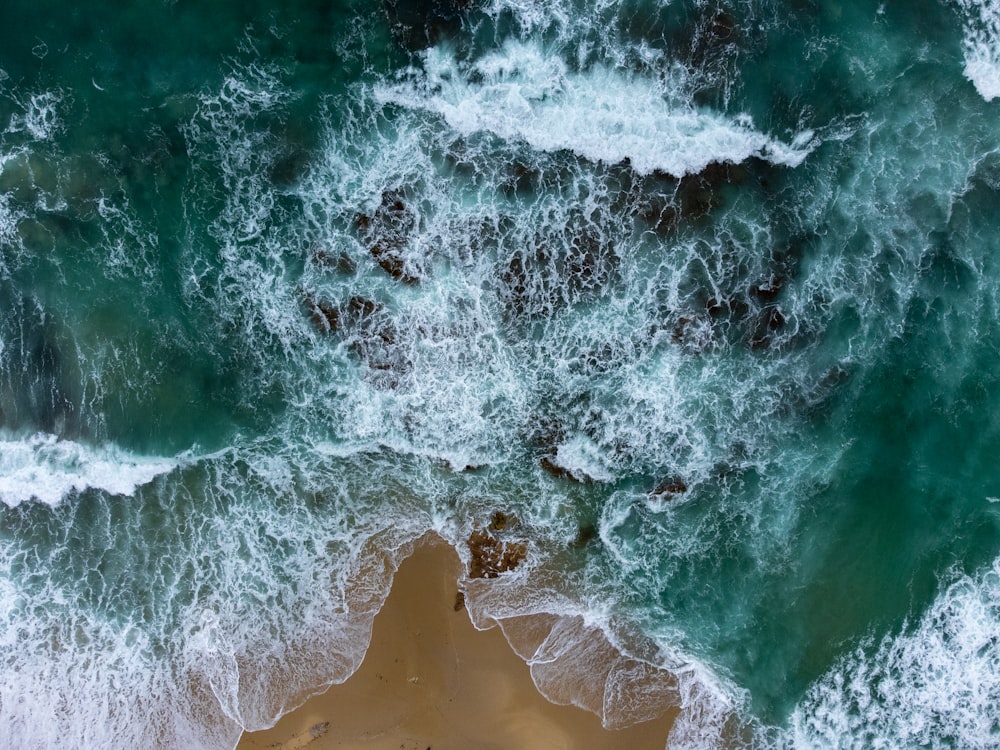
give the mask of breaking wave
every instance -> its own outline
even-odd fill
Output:
[[[969,413],[988,413],[999,301],[990,228],[999,183],[993,124],[952,105],[955,81],[938,76],[955,49],[925,47],[914,61],[909,39],[871,7],[780,9],[772,4],[494,2],[475,7],[384,5],[376,19],[356,17],[335,53],[361,79],[337,82],[313,59],[269,61],[252,29],[233,56],[150,107],[145,97],[107,133],[76,132],[93,80],[72,95],[14,93],[2,75],[9,122],[0,139],[0,627],[5,692],[0,711],[5,737],[18,746],[232,747],[243,730],[267,727],[314,692],[349,678],[362,659],[396,567],[422,536],[435,532],[458,550],[470,574],[462,583],[477,627],[498,623],[546,698],[592,710],[610,729],[676,711],[669,747],[954,744],[979,748],[996,739],[998,566],[979,576],[956,576],[911,624],[842,656],[808,612],[830,596],[822,570],[836,570],[838,592],[868,578],[870,535],[897,530],[896,518],[933,519],[933,536],[979,512],[954,509],[945,446],[962,446],[962,469],[996,496],[976,458],[993,455],[989,420],[964,430]],[[995,97],[992,5],[965,2],[967,73],[985,99]],[[945,439],[912,446],[904,439],[930,422],[959,424]],[[509,566],[475,577],[477,544]],[[889,522],[867,518],[885,495],[898,503]],[[886,594],[870,606],[898,626],[899,610]],[[857,643],[859,624],[844,619],[843,642]],[[291,31],[273,26],[264,35],[275,46]],[[939,574],[932,560],[912,576]]]
[[[790,737],[795,747],[871,748],[875,747],[992,748],[1000,742],[1000,723],[994,710],[1000,697],[1000,559],[981,574],[957,576],[916,623],[877,642],[868,641],[844,658],[813,686],[792,717]]]
[[[623,71],[619,68],[596,64],[583,71],[571,71],[561,57],[547,52],[539,43],[508,42],[501,51],[488,54],[464,66],[445,48],[431,48],[422,53],[423,69],[408,83],[376,86],[375,99],[439,114],[455,130],[465,136],[485,131],[507,140],[519,139],[538,151],[553,152],[566,149],[592,160],[614,164],[627,161],[642,176],[658,171],[678,177],[700,172],[711,163],[741,162],[753,156],[787,166],[798,166],[815,146],[815,134],[808,130],[795,134],[788,145],[756,131],[748,115],[729,118],[695,107],[686,94],[681,73],[656,80]]]
[[[964,74],[974,85],[979,94],[987,101],[991,101],[1000,95],[1000,6],[992,0],[955,0],[964,17],[965,29],[963,48],[965,61]]]
[[[0,439],[0,501],[9,507],[31,500],[54,505],[89,488],[98,489],[111,494],[131,496],[137,488],[174,469],[179,463],[175,460],[133,456],[112,445],[94,449],[50,434],[37,433],[26,438],[18,439],[8,435]]]

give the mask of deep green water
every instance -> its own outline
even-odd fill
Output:
[[[394,561],[430,529],[459,547],[499,509],[515,520],[499,536],[529,544],[526,564],[467,588],[476,618],[547,614],[552,631],[529,660],[544,693],[589,704],[612,726],[674,704],[683,708],[669,747],[996,747],[1000,742],[1000,474],[1000,268],[1000,9],[990,2],[569,2],[201,3],[147,1],[127,10],[43,1],[7,3],[0,17],[0,746],[17,747],[233,747],[242,729],[265,727],[311,692],[349,676],[361,658]],[[599,630],[626,654],[616,662],[593,644]],[[597,675],[578,696],[561,692],[577,673]]]

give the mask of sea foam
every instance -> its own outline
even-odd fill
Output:
[[[974,85],[978,93],[987,101],[991,101],[1000,95],[1000,4],[992,0],[956,0],[964,16],[964,30],[963,49],[965,62],[964,74]]]
[[[22,112],[12,115],[6,129],[6,133],[26,132],[33,139],[37,141],[45,141],[50,139],[62,129],[64,125],[59,110],[63,97],[62,93],[57,91],[46,91],[29,96],[23,101],[15,99],[16,103],[20,105]]]
[[[136,456],[112,444],[99,447],[93,447],[45,433],[36,433],[20,440],[9,435],[0,437],[0,501],[10,508],[32,499],[52,506],[57,505],[70,495],[92,488],[119,495],[131,495],[137,488],[174,469],[178,464],[176,459]]]
[[[310,167],[298,187],[307,209],[303,227],[285,227],[294,203],[268,181],[286,95],[279,72],[256,65],[230,70],[219,91],[204,92],[183,132],[189,157],[200,164],[186,190],[185,213],[210,219],[209,242],[189,241],[180,261],[183,292],[192,307],[205,303],[228,338],[239,340],[288,408],[272,439],[147,486],[176,460],[135,457],[111,445],[96,449],[43,434],[11,442],[14,478],[26,472],[10,505],[51,484],[51,505],[87,486],[122,495],[140,491],[144,502],[109,503],[107,528],[128,529],[116,513],[131,513],[137,548],[114,581],[99,543],[78,568],[93,574],[97,593],[78,602],[76,579],[35,592],[36,569],[0,577],[8,683],[19,698],[0,707],[20,744],[71,746],[65,730],[122,732],[74,737],[78,745],[224,747],[241,728],[265,727],[311,692],[348,676],[360,660],[391,574],[409,541],[436,526],[486,519],[499,501],[531,535],[530,560],[517,572],[470,590],[471,609],[500,621],[546,696],[593,710],[609,727],[647,718],[668,704],[682,709],[670,747],[717,747],[740,691],[671,646],[673,623],[654,633],[659,651],[640,650],[611,620],[641,596],[682,589],[672,570],[710,564],[721,545],[753,535],[753,570],[782,558],[769,550],[796,532],[794,504],[765,519],[766,501],[724,489],[767,453],[798,466],[775,437],[785,429],[777,406],[793,403],[805,366],[783,349],[744,353],[740,316],[713,322],[702,297],[742,292],[770,276],[766,252],[783,241],[766,222],[717,216],[717,224],[693,222],[647,248],[633,237],[632,222],[644,206],[616,207],[621,172],[689,174],[708,165],[757,157],[795,167],[816,143],[808,129],[780,141],[757,130],[750,119],[699,108],[674,73],[630,72],[608,61],[577,70],[545,45],[521,41],[465,65],[442,46],[424,52],[422,68],[368,90],[382,109],[343,133],[332,126],[324,165]],[[358,236],[358,218],[383,204],[388,190],[404,196],[414,224],[401,253],[427,271],[419,284],[401,286],[379,268]],[[589,486],[540,471],[537,450],[573,475],[602,482],[632,477],[649,485],[606,498],[587,557],[610,567],[578,576],[559,568],[556,591],[541,584],[547,557],[564,561],[586,545]],[[817,685],[798,722],[800,744],[837,743],[835,713],[853,697],[876,689],[831,676]],[[367,294],[379,335],[314,330],[302,308],[306,292],[336,304]],[[875,206],[906,206],[895,193],[914,181],[885,171],[878,158],[862,158],[893,187],[839,206],[853,219]],[[799,290],[855,281],[807,267],[780,292],[789,330],[793,330]],[[779,493],[766,483],[759,497],[795,498],[833,473],[832,466]],[[688,483],[682,499],[647,493],[675,472]],[[78,603],[80,639],[48,637]],[[517,2],[543,26],[569,7]],[[916,637],[902,636],[878,652],[875,664],[913,664],[893,655]],[[520,617],[542,617],[536,639],[516,638],[511,625]],[[862,280],[826,296],[853,300],[873,296]],[[166,515],[154,547],[141,505]],[[156,606],[147,617],[128,595],[155,590]],[[37,134],[57,125],[38,100],[33,121]],[[126,604],[119,628],[98,621],[119,600]],[[534,151],[520,176],[505,172],[526,145]],[[507,199],[519,180],[541,187],[522,190],[516,213]],[[269,391],[243,381],[247,405]],[[191,684],[198,700],[187,704],[171,692]],[[865,670],[867,651],[837,673]],[[462,553],[469,528],[447,535]],[[29,705],[51,706],[73,698],[39,719]],[[634,168],[609,174],[603,165],[626,161]],[[615,321],[588,316],[593,301]],[[35,560],[12,544],[10,561]],[[541,260],[523,250],[544,245],[550,254]],[[716,497],[698,489],[715,481],[723,488]],[[972,638],[994,659],[996,645]],[[577,268],[568,282],[556,262]],[[733,362],[719,361],[717,350],[729,347]],[[329,262],[343,252],[349,272]]]
[[[621,729],[677,710],[667,741],[668,747],[686,750],[718,746],[744,696],[739,689],[718,677],[703,663],[666,642],[650,639],[612,612],[615,608],[594,595],[586,605],[549,580],[544,563],[539,567],[530,565],[513,576],[463,581],[468,609],[476,628],[485,629],[498,624],[511,647],[528,664],[532,679],[541,694],[554,704],[578,706],[597,715],[606,729]],[[463,545],[458,545],[459,556],[467,558]]]
[[[376,99],[438,114],[455,130],[464,135],[487,131],[506,140],[523,140],[536,150],[550,152],[567,149],[588,159],[613,164],[627,160],[640,175],[658,171],[677,176],[699,172],[712,162],[741,162],[753,156],[786,166],[798,166],[816,145],[813,131],[805,130],[793,135],[790,144],[776,140],[755,129],[749,115],[728,116],[694,107],[682,91],[674,91],[667,76],[664,83],[600,64],[580,72],[571,70],[562,59],[536,43],[508,42],[500,51],[486,55],[469,67],[461,65],[449,50],[438,46],[423,53],[423,71],[414,71],[409,82],[375,86]]]
[[[867,643],[846,657],[815,684],[794,713],[789,733],[793,746],[816,748],[930,747],[995,748],[1000,742],[1000,724],[996,712],[1000,696],[1000,558],[978,576],[959,575],[942,593],[915,626],[883,639],[877,646]]]

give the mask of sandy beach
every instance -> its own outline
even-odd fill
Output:
[[[619,748],[662,750],[673,718],[670,714],[623,730],[605,730],[597,716],[578,707],[554,705],[538,693],[526,665],[511,649],[498,627],[485,631],[475,630],[464,607],[456,598],[461,563],[453,549],[439,540],[423,542],[398,570],[388,600],[375,619],[370,650],[359,670],[346,682],[312,698],[268,730],[244,734],[238,750],[358,748],[385,750],[509,750],[610,750]]]

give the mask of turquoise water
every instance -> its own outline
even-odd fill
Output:
[[[357,668],[398,558],[430,529],[469,554],[464,541],[499,509],[512,519],[500,536],[529,546],[520,568],[466,587],[473,617],[500,619],[545,694],[591,707],[610,727],[680,705],[669,747],[996,747],[1000,742],[1000,480],[993,463],[1000,450],[1000,226],[1000,9],[990,2],[595,2],[212,3],[149,2],[124,12],[42,1],[7,4],[0,34],[0,726],[5,747],[226,747]]]

